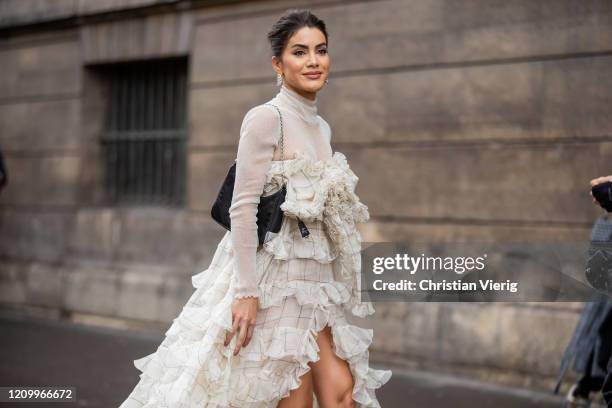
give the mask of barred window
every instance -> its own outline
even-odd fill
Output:
[[[112,64],[100,68],[106,87],[106,104],[105,127],[101,140],[105,159],[105,188],[108,200],[112,203],[183,205],[185,192],[186,142],[186,85],[187,63],[186,58],[173,58],[169,59]]]

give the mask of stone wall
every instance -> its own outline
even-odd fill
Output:
[[[51,2],[22,0],[1,2],[0,29],[7,33],[0,42],[0,141],[9,169],[10,184],[0,199],[0,300],[4,307],[51,311],[70,316],[96,315],[118,322],[154,322],[166,326],[177,314],[192,291],[190,276],[206,268],[223,232],[209,217],[209,209],[229,163],[234,157],[242,115],[251,107],[276,94],[265,32],[287,7],[309,7],[328,24],[332,65],[329,85],[321,92],[319,110],[332,126],[332,148],[343,152],[360,178],[358,193],[373,217],[362,229],[364,241],[417,241],[503,240],[587,241],[592,220],[599,214],[588,197],[588,179],[610,173],[612,119],[608,113],[612,91],[610,45],[612,41],[612,3],[600,1],[399,1],[247,1],[223,6],[211,2],[78,0]],[[490,304],[430,303],[379,303],[372,324],[376,334],[373,349],[380,360],[501,382],[544,388],[550,385],[582,304],[578,303]],[[89,68],[95,63],[185,54],[190,57],[188,195],[186,208],[114,208],[101,205],[101,161],[97,139],[100,129],[96,78]],[[120,49],[111,45],[117,38],[128,38]],[[580,269],[580,261],[572,260],[565,267]]]

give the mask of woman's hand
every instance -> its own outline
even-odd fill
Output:
[[[232,330],[226,333],[226,338],[224,344],[226,348],[231,341],[237,330],[239,330],[239,335],[234,353],[234,355],[237,355],[242,347],[246,347],[249,343],[252,337],[256,322],[256,317],[258,309],[259,298],[255,297],[236,298],[232,304]]]
[[[599,177],[591,180],[590,183],[591,187],[605,182],[612,181],[612,175],[608,175],[610,176],[603,177]],[[593,197],[592,191],[589,192],[592,198],[592,202],[596,205],[600,206],[599,205],[598,201]]]

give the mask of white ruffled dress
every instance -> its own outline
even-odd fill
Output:
[[[346,312],[362,318],[375,313],[372,304],[360,300],[361,238],[355,224],[369,220],[368,209],[354,193],[358,178],[350,169],[344,154],[336,151],[330,159],[315,161],[298,152],[293,160],[273,161],[267,176],[263,195],[272,194],[281,187],[283,169],[287,177],[287,195],[281,207],[285,215],[280,231],[276,234],[269,233],[256,255],[257,282],[260,293],[256,327],[250,343],[233,356],[237,335],[227,347],[223,345],[226,333],[232,326],[231,306],[236,282],[235,265],[229,230],[219,243],[209,268],[191,277],[195,291],[165,334],[165,338],[156,352],[134,361],[134,365],[141,371],[140,381],[120,408],[144,407],[148,408],[257,407],[276,407],[279,401],[300,386],[300,377],[311,369],[307,363],[319,360],[316,336],[327,324],[331,327],[336,355],[348,362],[354,379],[353,398],[358,407],[381,407],[374,392],[391,378],[391,371],[375,369],[369,366],[369,347],[373,338],[373,330],[347,323]],[[302,238],[296,217],[303,220],[311,234]]]

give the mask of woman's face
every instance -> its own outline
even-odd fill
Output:
[[[324,82],[328,75],[330,64],[330,58],[327,51],[327,45],[324,34],[317,28],[311,27],[302,27],[290,38],[282,55],[282,62],[273,57],[273,67],[277,73],[283,75],[283,81],[286,86],[303,96],[309,99],[314,100],[317,91],[324,87]],[[310,73],[319,73],[312,75],[306,75]]]

